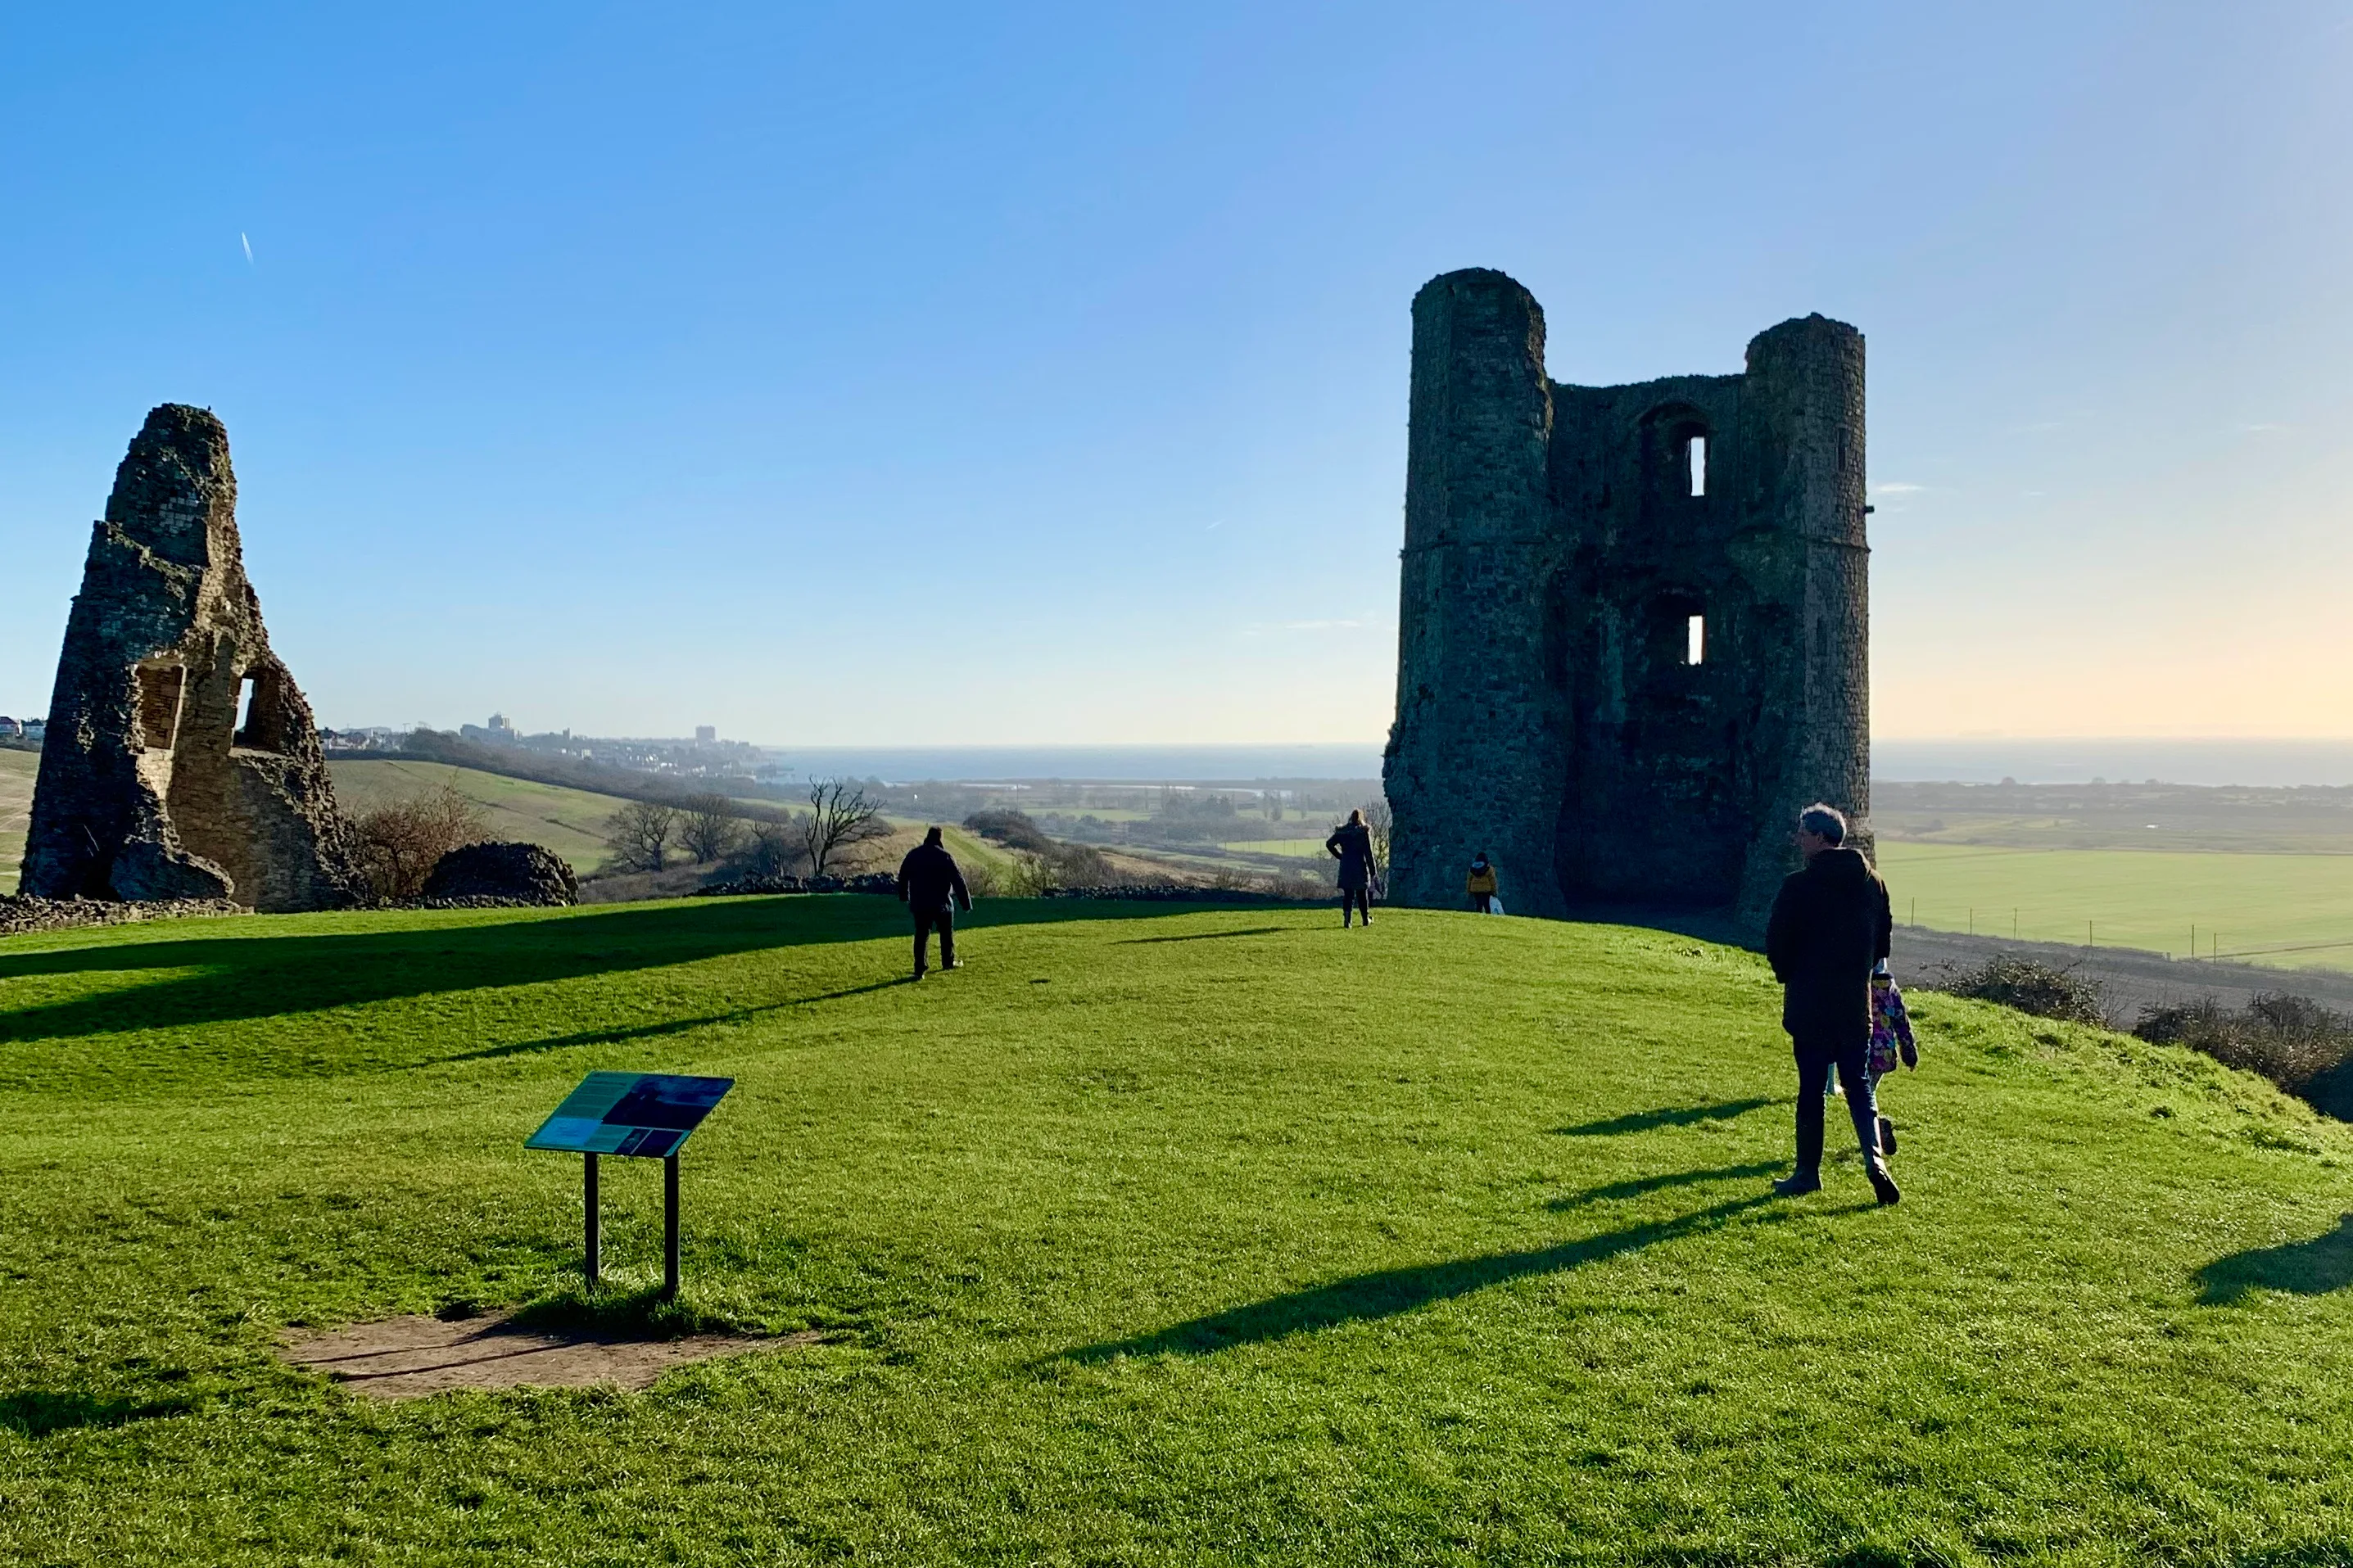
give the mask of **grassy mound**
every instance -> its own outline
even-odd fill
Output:
[[[2348,1562],[2353,1450],[2353,1131],[2192,1052],[1944,997],[1921,997],[1925,1068],[1889,1087],[1907,1201],[1878,1211],[1849,1154],[1818,1198],[1778,1202],[1793,1084],[1768,978],[1755,957],[1656,932],[1402,911],[1346,933],[1329,911],[989,902],[965,932],[970,968],[909,985],[896,905],[849,896],[529,911],[248,919],[0,941],[0,1561],[33,1563],[556,1563]],[[274,1359],[280,1329],[471,1307],[578,1311],[576,1159],[523,1152],[520,1141],[590,1068],[665,1068],[740,1080],[685,1156],[687,1323],[830,1331],[826,1344],[687,1368],[646,1394],[527,1391],[367,1406]],[[659,1270],[659,1165],[614,1161],[606,1175],[607,1257],[622,1311]]]

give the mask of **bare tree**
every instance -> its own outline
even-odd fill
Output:
[[[1384,795],[1377,795],[1361,807],[1369,834],[1373,866],[1377,877],[1385,886],[1388,873],[1394,822],[1391,807]]]
[[[612,850],[614,865],[624,871],[659,871],[664,866],[670,842],[677,823],[677,812],[670,806],[645,801],[631,801],[623,805],[607,822],[607,843]]]
[[[816,780],[811,783],[807,798],[811,808],[809,816],[798,819],[803,847],[810,865],[810,877],[824,876],[835,859],[855,860],[860,846],[890,834],[889,826],[881,820],[879,806],[866,795],[861,786],[848,780]]]
[[[681,849],[698,864],[718,861],[729,854],[742,837],[743,826],[739,808],[725,796],[713,793],[693,795],[681,803],[676,832]]]
[[[789,823],[755,822],[751,827],[749,843],[742,858],[744,874],[754,877],[779,877],[788,874],[801,854],[800,837]]]
[[[362,814],[355,823],[359,860],[372,889],[379,900],[396,903],[418,897],[436,863],[451,850],[489,838],[488,819],[481,807],[447,781],[438,788]]]

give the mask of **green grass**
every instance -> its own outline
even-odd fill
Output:
[[[32,795],[39,761],[38,752],[0,748],[0,894],[16,891],[19,868],[28,829]]]
[[[396,800],[425,794],[448,782],[482,808],[493,837],[541,844],[586,873],[602,862],[608,853],[604,836],[604,823],[626,803],[619,797],[537,783],[446,764],[415,762],[335,758],[330,765],[339,804],[353,816]]]
[[[2031,940],[2084,943],[2088,936],[2098,943],[2189,954],[2193,922],[2200,955],[2212,955],[2218,936],[2221,953],[2284,965],[2353,966],[2353,856],[2015,849],[1881,841],[1876,851],[1900,920],[1928,927],[2002,935],[2015,934]]]
[[[1769,980],[1754,956],[1651,931],[1392,910],[1348,933],[1324,911],[987,903],[965,930],[970,969],[908,986],[896,905],[843,898],[713,900],[586,910],[253,918],[0,941],[0,1560],[13,1563],[2341,1563],[2353,1560],[2353,1131],[2200,1057],[1939,997],[1920,997],[1925,1068],[1891,1086],[1907,1201],[1878,1211],[1849,1156],[1817,1198],[1782,1203],[1765,1189],[1788,1156],[1790,1072]],[[576,1289],[578,1162],[519,1145],[590,1068],[719,1072],[739,1081],[685,1156],[687,1321],[832,1331],[828,1345],[686,1368],[643,1395],[544,1390],[368,1406],[273,1358],[279,1330],[468,1305],[564,1304]],[[607,1258],[642,1287],[657,1265],[658,1169],[612,1162]]]
[[[1328,858],[1324,837],[1311,837],[1226,841],[1219,847],[1227,851],[1304,858]]]

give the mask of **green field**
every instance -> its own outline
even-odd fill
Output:
[[[1219,847],[1226,851],[1308,858],[1329,858],[1324,836],[1311,837],[1226,841]]]
[[[2031,850],[1881,841],[1876,853],[1893,895],[1897,920],[1936,928],[2073,943],[2091,942],[2189,955],[2193,923],[2200,954],[2245,957],[2274,964],[2353,967],[2353,856],[2105,850]]]
[[[354,816],[401,798],[425,794],[448,783],[482,808],[492,837],[537,843],[561,856],[584,873],[595,869],[607,855],[603,825],[625,803],[621,798],[439,763],[382,760],[334,759],[330,765],[339,804]]]
[[[0,894],[16,891],[19,867],[28,827],[32,795],[39,758],[37,752],[0,748]]]
[[[1925,1068],[1891,1087],[1907,1201],[1878,1210],[1849,1155],[1816,1198],[1777,1201],[1766,1186],[1788,1156],[1790,1074],[1770,982],[1755,956],[1658,932],[1399,910],[1345,932],[1324,911],[987,902],[965,929],[970,969],[906,985],[901,911],[883,899],[716,900],[590,910],[261,917],[0,940],[0,1562],[32,1564],[267,1563],[2346,1563],[2353,1552],[2353,1131],[2185,1051],[1924,995]],[[688,1317],[831,1334],[830,1343],[681,1369],[645,1394],[543,1390],[364,1405],[272,1354],[280,1329],[575,1297],[578,1162],[519,1145],[582,1073],[601,1067],[723,1073],[739,1085],[687,1151]],[[656,1265],[656,1172],[610,1162],[607,1258],[641,1286]]]

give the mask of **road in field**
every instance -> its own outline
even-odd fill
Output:
[[[2074,944],[2126,946],[2188,956],[2194,925],[2198,955],[2237,956],[2285,966],[2353,967],[2353,855],[2037,850],[1881,841],[1879,864],[1890,885],[1897,921],[1937,929]]]

